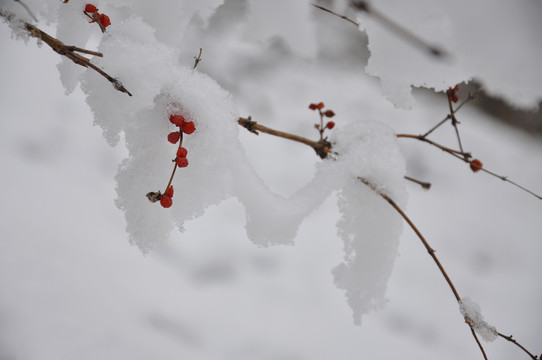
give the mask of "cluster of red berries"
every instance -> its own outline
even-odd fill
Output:
[[[478,159],[475,159],[470,162],[470,167],[473,172],[478,172],[483,166],[482,162]]]
[[[178,149],[174,161],[178,167],[187,167],[189,163],[187,159],[187,152],[186,148],[182,147],[182,138],[183,134],[192,134],[195,130],[195,126],[193,121],[186,121],[183,115],[173,114],[169,116],[169,121],[173,124],[180,128],[179,130],[168,134],[167,138],[170,143],[175,144],[180,141]],[[160,195],[160,204],[165,208],[169,208],[172,204],[173,186],[169,186],[166,190],[165,193]]]
[[[312,103],[309,105],[309,109],[313,110],[318,110],[321,118],[326,117],[330,118],[336,115],[335,114],[332,110],[329,110],[323,111],[324,105],[323,101],[318,103]],[[328,129],[333,129],[335,125],[336,124],[332,121],[328,121],[325,126],[321,130],[319,124],[314,125],[316,128],[322,131],[327,128]]]
[[[457,94],[458,89],[458,85],[456,85],[453,89],[451,86],[447,92],[449,97],[452,102],[456,103],[459,101],[459,97]]]
[[[91,4],[86,4],[84,11],[85,14],[92,19],[89,23],[97,22],[100,26],[103,32],[111,23],[110,19],[106,14],[102,14],[98,12],[98,8],[95,6]]]
[[[165,193],[161,195],[160,199],[160,203],[164,208],[168,208],[171,207],[172,203],[172,198],[174,193],[173,186],[169,186]]]
[[[183,134],[192,134],[195,130],[195,126],[192,121],[188,121],[181,115],[170,115],[169,119],[171,123],[179,127],[179,131],[172,132],[167,136],[169,143],[175,144],[179,141]],[[183,147],[179,146],[177,153],[176,159],[175,160],[178,167],[184,167],[188,166],[187,154],[187,150]]]

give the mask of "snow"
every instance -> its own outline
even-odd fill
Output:
[[[517,2],[511,7],[509,1],[469,1],[437,2],[429,0],[402,1],[398,0],[383,0],[374,4],[375,9],[427,42],[445,50],[449,54],[448,58],[441,60],[426,56],[425,52],[407,42],[367,14],[359,14],[360,29],[368,33],[371,56],[366,68],[367,73],[379,78],[386,97],[398,107],[411,108],[414,101],[411,91],[412,87],[422,87],[443,91],[456,84],[469,81],[474,78],[483,85],[489,94],[500,97],[516,107],[535,110],[542,98],[540,88],[536,86],[542,79],[538,66],[542,60],[542,50],[536,46],[536,36],[542,29],[540,23],[535,21],[542,8],[541,2],[534,0],[524,0]]]
[[[467,321],[471,324],[473,329],[481,336],[484,341],[490,342],[495,340],[498,338],[498,334],[497,329],[493,326],[488,324],[481,313],[481,309],[479,305],[467,297],[463,297],[459,305],[461,313],[465,319]]]
[[[287,17],[288,27],[274,29],[248,20],[261,3],[237,1],[170,2],[162,13],[145,1],[96,3],[113,21],[104,34],[78,12],[85,2],[49,5],[28,1],[45,22],[58,23],[57,36],[105,53],[90,60],[121,81],[134,97],[116,91],[107,80],[90,70],[60,64],[62,88],[54,68],[60,57],[48,49],[10,41],[7,26],[2,43],[12,57],[3,58],[5,74],[1,109],[6,108],[2,125],[1,158],[7,171],[1,182],[5,200],[2,205],[0,255],[0,318],[0,357],[159,358],[227,359],[340,358],[379,357],[384,346],[390,357],[412,354],[417,359],[478,357],[465,325],[455,317],[453,298],[422,246],[389,205],[379,195],[357,179],[363,177],[402,206],[432,242],[459,287],[480,300],[490,318],[534,350],[541,325],[531,315],[542,299],[537,279],[540,229],[538,200],[482,174],[473,174],[464,164],[413,140],[397,141],[394,132],[418,133],[432,126],[447,113],[446,98],[414,91],[415,102],[410,102],[411,75],[430,87],[424,76],[439,76],[441,64],[424,74],[402,70],[389,86],[413,111],[396,110],[382,96],[377,83],[363,73],[358,51],[349,49],[361,34],[332,16],[309,9],[307,2],[285,3],[269,10],[269,20]],[[479,156],[487,167],[508,175],[536,191],[540,175],[540,141],[500,126],[468,104],[459,114],[465,147]],[[259,123],[315,139],[314,114],[306,105],[321,100],[336,112],[336,128],[328,133],[338,155],[320,161],[308,147],[264,134],[254,136],[235,124],[238,117],[251,115]],[[145,193],[165,189],[176,148],[165,139],[174,128],[167,118],[173,107],[196,124],[196,132],[183,138],[191,166],[175,172],[173,206],[169,211],[147,201]],[[436,15],[436,5],[416,16],[406,11],[432,41],[453,24]],[[388,54],[415,67],[426,58],[403,43],[406,55]],[[402,179],[407,174],[433,182],[433,189],[427,193]],[[329,42],[333,35],[308,37],[328,32],[335,26],[345,32],[340,44]],[[497,342],[496,358],[509,358],[515,349]],[[434,135],[442,142],[454,145],[455,138],[442,129]],[[536,82],[537,70],[531,79],[517,80],[522,92]],[[373,57],[381,46],[368,29]],[[191,69],[200,46],[204,48],[202,63]],[[515,104],[533,103],[538,89]],[[505,81],[494,71],[487,81]],[[293,25],[297,16],[303,18],[299,30]],[[35,82],[22,81],[22,72]]]

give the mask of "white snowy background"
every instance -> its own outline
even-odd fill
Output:
[[[0,359],[179,359],[395,359],[477,359],[482,357],[447,285],[415,235],[404,225],[383,309],[363,316],[361,326],[356,326],[343,291],[334,285],[333,271],[345,256],[336,225],[340,217],[336,191],[303,220],[292,245],[257,247],[246,235],[244,206],[234,197],[208,208],[202,217],[184,223],[184,232],[176,231],[146,255],[130,243],[125,216],[115,205],[118,166],[128,153],[123,132],[117,146],[109,147],[86,102],[86,98],[68,69],[63,70],[65,86],[76,90],[67,97],[56,68],[61,58],[47,47],[12,39],[9,27],[1,24],[0,158],[2,162],[0,226]],[[420,54],[403,43],[398,51],[408,52],[391,71],[379,57],[390,51],[386,32],[374,34],[370,61],[363,34],[345,22],[300,3],[278,2],[274,5],[229,0],[214,13],[200,5],[199,15],[172,23],[151,8],[139,8],[145,22],[154,26],[163,47],[180,48],[179,52],[156,57],[191,67],[200,47],[205,50],[198,70],[216,80],[231,96],[237,112],[268,126],[315,138],[316,115],[306,107],[312,102],[323,101],[336,112],[336,132],[360,121],[381,121],[398,133],[423,133],[447,114],[446,97],[426,91],[405,92],[404,83],[445,89],[454,83],[443,82],[440,71],[408,72]],[[541,201],[483,173],[473,174],[465,164],[425,144],[404,138],[400,142],[409,175],[434,183],[430,192],[408,183],[408,214],[429,240],[460,291],[480,305],[486,321],[505,334],[513,334],[525,347],[540,354],[542,286],[539,279],[542,232]],[[471,10],[432,7],[424,13],[394,9],[401,2],[383,1],[378,5],[406,25],[412,22],[459,54],[467,53],[446,76],[458,81],[475,74],[492,92],[519,106],[532,107],[540,98],[537,87],[542,73],[535,64],[542,50],[531,38],[537,32],[537,2],[520,1],[511,16],[500,7],[482,12],[487,3],[480,2]],[[458,113],[465,148],[483,161],[484,165],[538,192],[542,191],[541,139],[495,121],[471,104]],[[240,128],[238,138],[249,164],[271,190],[288,198],[309,183],[322,164],[310,148],[262,134],[258,137]],[[465,13],[483,14],[487,26],[504,19],[513,25],[498,30],[512,39],[499,47],[491,38],[482,43],[491,49],[474,54],[476,36],[464,29],[461,45],[445,39],[454,33],[454,19]],[[526,355],[502,339],[484,345],[491,359],[527,359]],[[74,22],[68,26],[84,28],[88,33],[61,37],[67,43],[88,35],[91,49],[103,37],[96,25]],[[109,82],[97,77],[89,82],[124,102],[118,106],[129,112],[129,98],[111,89]],[[455,147],[454,135],[449,125],[437,131],[434,138]],[[113,32],[124,9],[109,7]],[[220,165],[221,172],[241,168],[235,157]],[[121,59],[131,72],[143,61],[137,57]],[[500,50],[500,60],[488,68],[485,57]],[[130,184],[150,191],[158,189],[142,185],[146,179],[133,177]],[[494,85],[516,75],[512,90]],[[124,71],[120,63],[111,60],[112,73]],[[161,188],[170,174],[155,174]],[[369,21],[365,25],[370,35],[379,28]],[[383,77],[382,84],[364,72],[368,60],[367,72]],[[132,89],[128,78],[123,84],[135,94],[145,88]],[[222,185],[220,171],[209,181]],[[101,110],[116,114],[120,110],[111,105]],[[176,186],[175,207],[183,201]],[[143,38],[149,38],[142,25],[136,26]],[[55,27],[42,25],[44,30],[55,35]],[[391,76],[397,67],[405,79]],[[189,25],[179,37],[173,30]],[[157,70],[146,67],[139,76]],[[386,97],[403,107],[413,110],[396,108]],[[220,3],[205,1],[210,9]],[[175,148],[165,143],[165,152]],[[58,31],[69,34],[70,27]]]

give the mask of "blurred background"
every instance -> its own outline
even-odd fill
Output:
[[[339,215],[334,195],[301,224],[294,247],[257,248],[247,239],[244,229],[244,210],[236,199],[227,200],[186,225],[186,232],[173,232],[169,243],[145,256],[128,242],[123,213],[114,206],[117,164],[128,154],[122,144],[112,148],[105,143],[79,88],[66,97],[57,72],[58,55],[46,47],[11,39],[8,26],[0,24],[0,67],[2,82],[0,90],[0,192],[0,360],[61,359],[258,359],[281,360],[308,359],[479,359],[483,358],[460,314],[453,295],[417,237],[405,224],[394,271],[388,285],[388,304],[384,310],[366,315],[361,326],[355,326],[343,293],[334,286],[331,271],[343,258],[343,247],[334,227]],[[313,124],[318,120],[307,104],[322,101],[336,113],[336,127],[362,119],[382,120],[399,133],[421,134],[448,115],[446,95],[416,88],[414,110],[398,110],[384,98],[377,80],[363,73],[369,54],[365,35],[340,19],[315,10],[313,16],[318,48],[315,58],[307,58],[278,37],[262,42],[239,41],[237,21],[246,9],[245,1],[227,1],[212,18],[207,29],[195,18],[185,36],[186,49],[180,63],[190,65],[201,46],[204,51],[198,69],[216,79],[234,98],[241,116],[251,116],[261,124],[317,139]],[[406,211],[429,241],[461,293],[479,303],[487,321],[537,354],[542,353],[540,336],[542,332],[540,262],[542,251],[542,203],[536,198],[484,173],[473,173],[467,165],[426,144],[407,139],[400,140],[411,176],[434,184],[429,192],[408,183],[409,201]],[[541,113],[520,111],[484,94],[458,112],[463,145],[489,169],[509,178],[540,194],[542,190]],[[257,137],[240,128],[240,138],[255,169],[273,191],[288,197],[312,178],[318,159],[311,148],[262,134]],[[528,359],[527,355],[507,341],[500,340],[484,345],[490,359]],[[454,129],[448,124],[434,133],[434,140],[455,148]],[[461,99],[478,86],[460,84]],[[55,29],[41,24],[44,31],[54,35]]]

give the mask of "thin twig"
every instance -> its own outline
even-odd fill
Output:
[[[361,182],[369,187],[389,203],[401,216],[405,220],[421,241],[429,254],[436,264],[451,290],[458,303],[461,303],[461,298],[453,283],[435,253],[435,250],[430,245],[415,225],[402,209],[398,206],[396,202],[383,192],[379,190],[376,186],[364,178],[358,177]],[[488,359],[484,349],[472,327],[469,321],[467,321],[473,335],[485,359]]]
[[[251,120],[251,115],[247,118],[239,118],[238,123],[249,131],[257,135],[258,135],[258,131],[290,140],[302,143],[309,146],[313,148],[316,153],[323,159],[327,157],[328,153],[331,151],[332,145],[329,141],[323,139],[320,141],[314,141],[303,137],[280,131],[269,128],[265,126],[261,125],[256,122]]]
[[[325,12],[327,12],[331,14],[347,21],[351,23],[357,27],[359,27],[360,24],[354,20],[344,15],[339,14],[329,9],[322,6],[316,4],[312,4],[315,8],[319,9]]]
[[[444,58],[449,55],[443,50],[435,46],[429,44],[425,41],[405,28],[401,26],[372,7],[365,1],[357,1],[352,4],[357,9],[363,11],[370,15],[378,21],[389,28],[394,33],[416,46],[421,48],[433,56],[440,58]],[[359,23],[344,15],[339,14],[327,8],[316,4],[311,4],[315,7],[349,22],[359,28]]]
[[[66,46],[66,50],[71,52],[75,51],[83,53],[100,57],[103,57],[103,54],[100,52],[89,50],[81,48],[74,46]]]
[[[540,359],[540,357],[538,358],[530,352],[524,347],[515,340],[512,335],[508,336],[505,335],[499,332],[497,332],[498,335],[506,340],[511,342],[517,346],[521,349],[526,353],[534,360]]]
[[[173,160],[174,164],[174,167],[171,175],[167,185],[164,192],[165,193],[169,187],[170,187],[174,177],[177,167],[178,167],[176,159]],[[183,131],[179,131],[180,133],[180,138],[178,148],[179,150],[182,146],[183,140]]]
[[[25,3],[20,0],[15,0],[13,1],[17,2],[25,8],[25,9],[35,22],[39,21],[38,20],[35,15],[34,15],[30,9]]]
[[[448,102],[449,106],[450,114],[449,113],[451,120],[453,128],[454,127],[459,146],[461,154],[465,154],[463,147],[457,124],[460,122],[456,119],[454,108],[453,110],[452,97],[452,90],[448,90],[447,93]],[[465,159],[468,160],[468,156],[465,156]]]
[[[432,128],[425,133],[420,137],[425,138],[438,128],[448,120],[451,119],[451,116],[448,114],[445,118]]]
[[[429,190],[431,187],[431,183],[427,182],[424,182],[416,179],[409,176],[404,176],[405,179],[409,181],[413,182],[420,185],[423,188],[427,190]]]
[[[471,94],[470,91],[466,99],[457,106],[454,110],[455,114],[456,113],[467,103],[473,100],[482,92],[483,88],[483,86],[480,86],[475,92]]]
[[[61,55],[66,57],[76,64],[93,69],[95,71],[110,81],[116,90],[123,92],[131,96],[132,95],[123,85],[118,79],[114,78],[99,68],[95,65],[91,63],[89,59],[77,53],[75,51],[97,56],[103,56],[101,53],[83,49],[78,47],[65,45],[63,42],[49,35],[35,26],[25,22],[24,26],[30,36],[37,38],[49,45],[54,51]]]
[[[402,134],[395,135],[399,138],[409,138],[418,140],[429,144],[434,146],[455,157],[469,164],[473,163],[470,159],[473,156],[469,153],[463,153],[459,151],[448,148],[442,145],[423,137],[422,135]],[[482,167],[480,170],[504,181],[509,183],[522,190],[532,195],[541,200],[542,200],[542,195],[537,194],[530,190],[509,179],[507,176],[503,176],[495,173]]]
[[[199,53],[197,57],[194,57],[195,61],[193,68],[193,70],[196,69],[196,68],[201,60],[202,60],[201,58],[202,52],[202,48],[200,48],[199,51]]]
[[[476,98],[477,95],[482,91],[483,87],[479,87],[475,92],[471,94],[470,91],[466,99],[457,106],[453,111],[454,114],[458,112],[465,104],[471,101]],[[424,138],[431,134],[431,133],[447,121],[451,119],[452,117],[449,113],[445,118],[432,128],[424,134],[423,133],[422,138]]]

